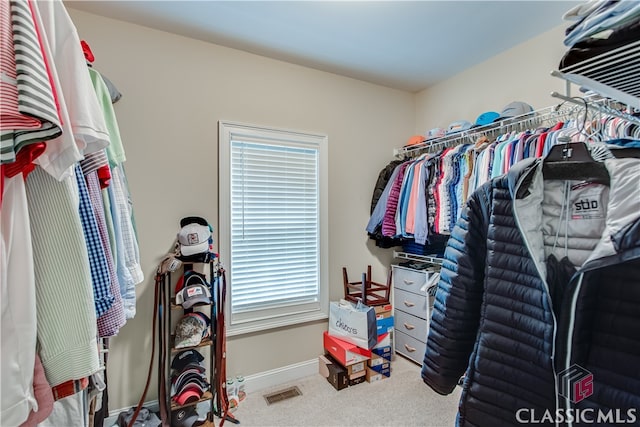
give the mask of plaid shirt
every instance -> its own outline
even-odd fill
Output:
[[[101,241],[97,223],[93,208],[89,196],[87,186],[80,166],[77,164],[75,168],[79,194],[79,212],[88,254],[94,297],[94,304],[96,313],[96,317],[99,317],[109,309],[114,302],[114,297],[110,291],[111,280],[109,274],[105,252]]]
[[[97,320],[98,335],[101,337],[107,337],[116,335],[121,327],[126,323],[122,298],[120,292],[120,287],[114,264],[104,211],[103,199],[98,176],[98,172],[95,170],[85,176],[88,190],[92,203],[97,222],[101,240],[106,255],[107,265],[111,280],[111,285],[110,289],[115,299],[114,303],[108,311]]]

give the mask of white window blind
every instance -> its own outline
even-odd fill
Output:
[[[221,123],[221,167],[223,162],[228,163],[228,184],[221,178],[221,186],[229,185],[228,206],[221,206],[221,221],[228,207],[228,253],[230,269],[228,290],[231,316],[230,329],[251,331],[303,321],[312,316],[322,315],[326,290],[322,289],[323,282],[322,269],[323,232],[322,227],[322,177],[321,168],[325,137],[291,132]],[[223,159],[222,143],[228,147],[228,160]]]

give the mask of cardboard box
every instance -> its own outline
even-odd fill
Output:
[[[380,346],[382,347],[377,347],[372,349],[372,356],[375,355],[379,356],[387,360],[391,360],[392,355],[391,346]]]
[[[349,378],[355,378],[360,375],[364,375],[368,360],[367,361],[363,361],[352,364],[353,365],[343,366],[347,371]],[[330,354],[326,353],[324,356],[332,362],[337,364],[341,364],[333,358]]]
[[[349,379],[350,381],[359,379],[361,377],[365,377],[366,375],[366,365],[364,369],[356,373],[349,375]]]
[[[366,381],[366,370],[364,370],[359,373],[358,372],[358,376],[352,379],[349,379],[349,386],[353,386],[364,382]]]
[[[369,359],[371,355],[371,350],[363,349],[353,344],[330,335],[325,330],[323,333],[324,349],[340,364],[344,367],[346,367]]]
[[[392,312],[392,305],[390,304],[384,304],[386,305],[374,306],[376,316],[376,320],[377,319],[387,318],[391,316]]]
[[[390,376],[391,371],[390,362],[385,362],[385,363],[374,366],[368,367],[378,373],[380,373],[388,377]]]
[[[377,344],[372,348],[375,349],[383,347],[390,347],[391,345],[391,334],[392,333],[388,332],[378,336],[378,340]]]
[[[374,353],[372,353],[371,359],[368,360],[367,365],[367,366],[372,367],[385,364],[385,363],[389,363],[389,360],[381,356]]]
[[[378,372],[367,366],[366,377],[366,381],[371,383],[377,381],[386,379],[388,377]]]
[[[392,331],[394,326],[394,316],[389,316],[391,317],[379,318],[376,321],[377,333],[378,337]]]
[[[333,385],[336,390],[341,390],[349,386],[349,380],[346,369],[328,358],[324,356],[319,356],[319,373],[326,378],[329,383]]]
[[[360,361],[362,362],[355,363],[351,365],[346,366],[347,371],[350,378],[356,376],[361,373],[364,375],[366,366],[366,361]]]

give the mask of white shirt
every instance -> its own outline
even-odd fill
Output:
[[[84,153],[90,153],[105,148],[109,143],[109,134],[89,74],[76,29],[61,0],[31,1],[34,9],[36,27],[40,30],[45,56],[49,63],[53,81],[57,91],[63,130],[62,136],[48,142],[46,151],[35,161],[48,173],[59,180],[72,175],[71,166],[83,158]]]
[[[1,308],[0,335],[0,345],[2,352],[0,359],[0,426],[17,426],[25,421],[32,409],[38,408],[33,392],[33,366],[35,362],[36,340],[36,297],[32,246],[26,193],[22,173],[5,180],[3,202],[0,214],[0,297]]]

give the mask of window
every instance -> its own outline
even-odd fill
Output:
[[[219,245],[222,261],[226,268],[228,285],[227,296],[227,332],[232,335],[326,318],[328,306],[326,203],[327,136],[273,129],[220,121],[219,131],[220,215]]]

